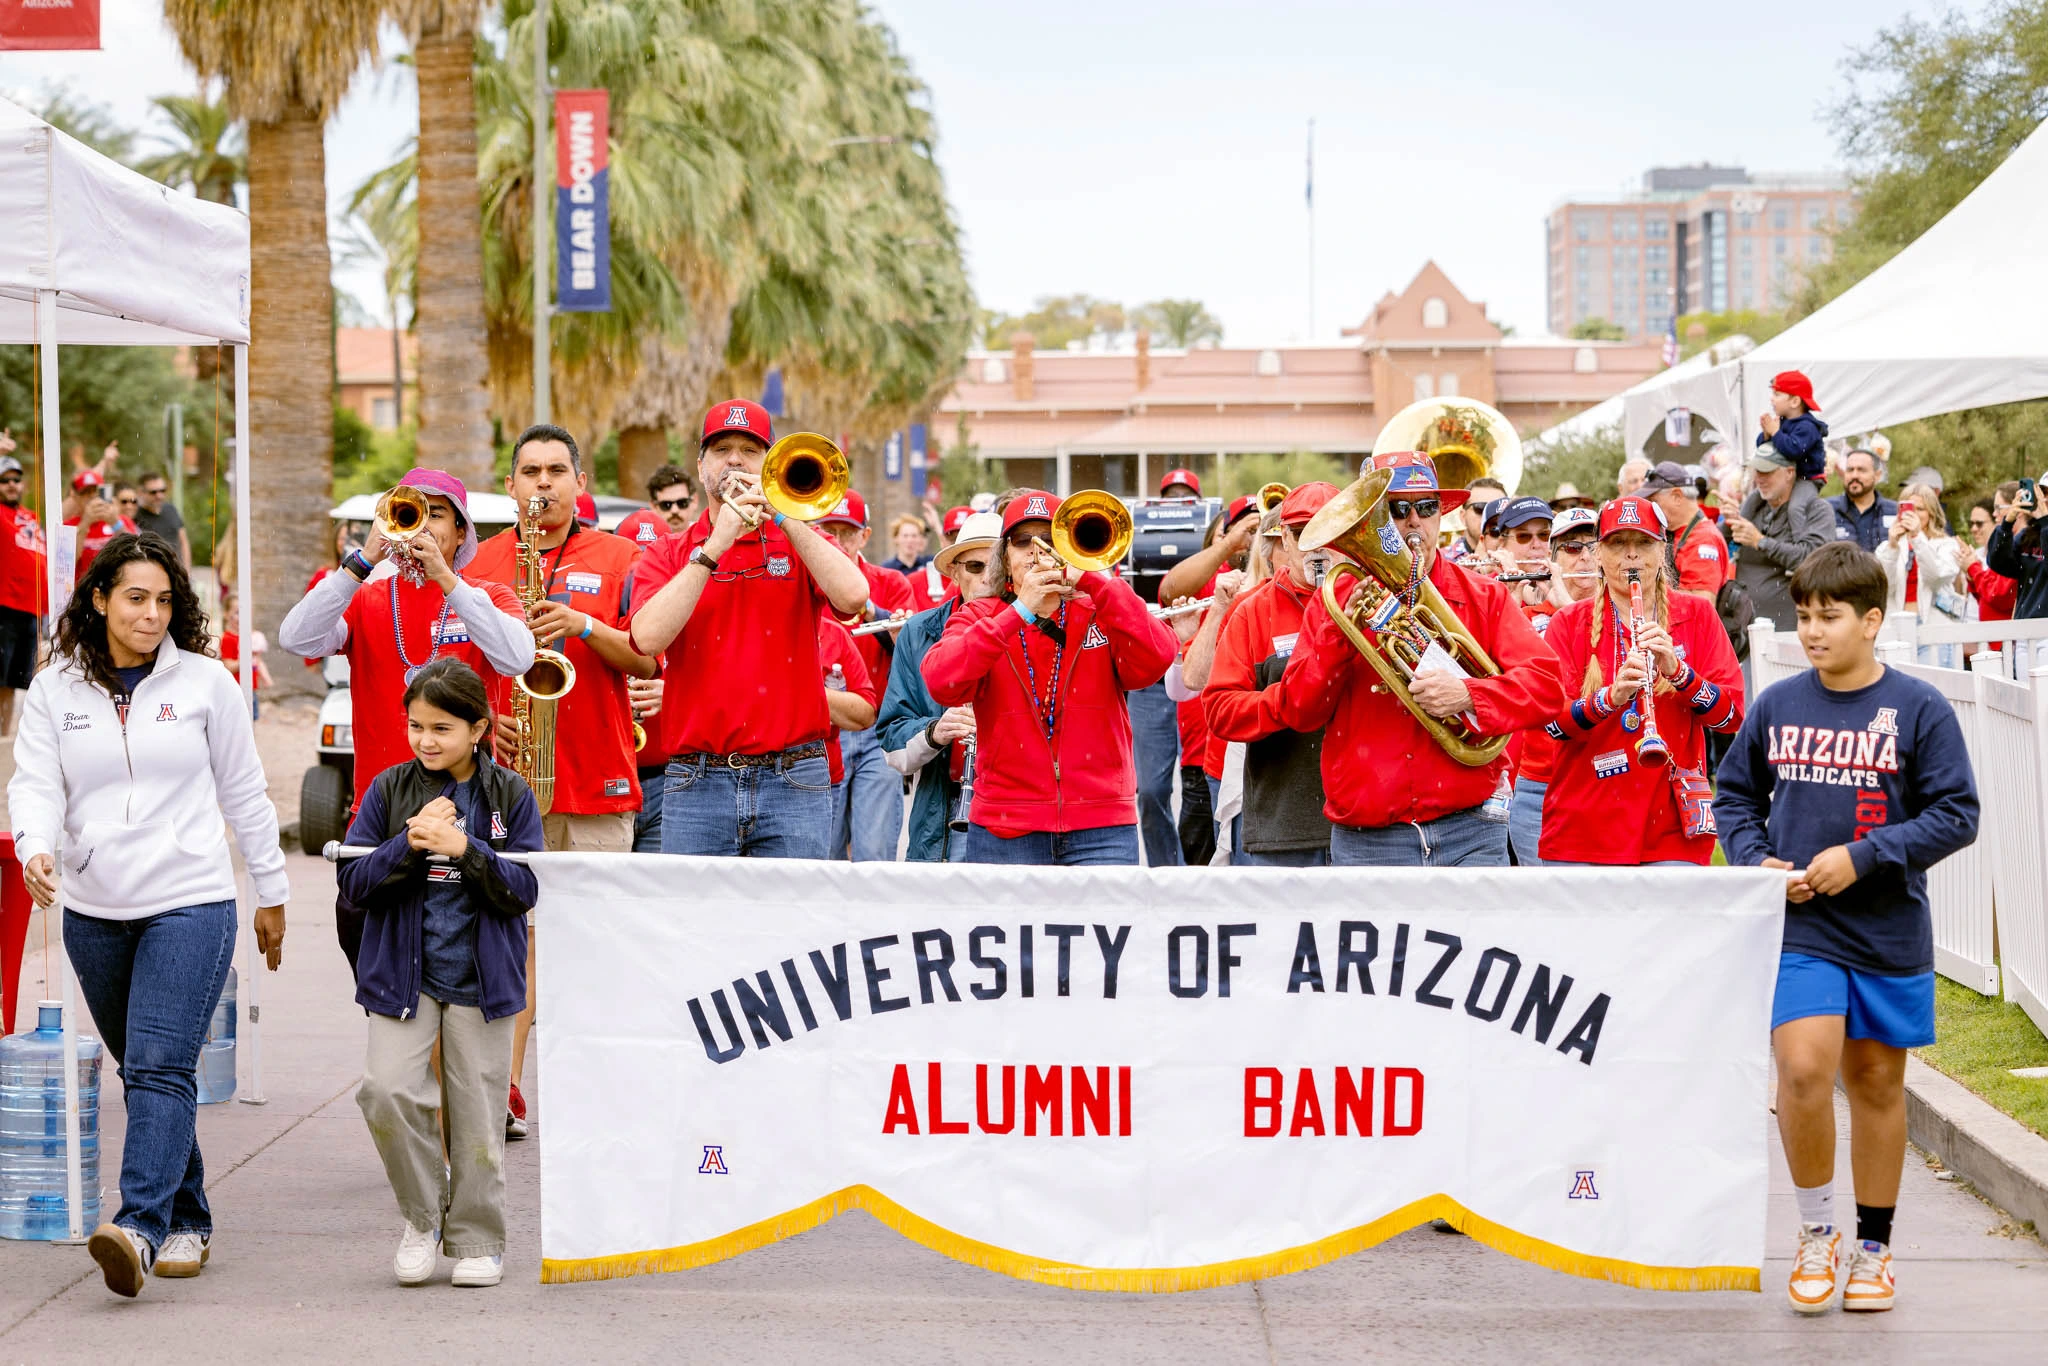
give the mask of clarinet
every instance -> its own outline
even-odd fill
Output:
[[[1642,733],[1637,748],[1637,757],[1646,767],[1661,768],[1671,764],[1670,748],[1659,733],[1655,717],[1654,692],[1658,674],[1653,654],[1646,647],[1641,652],[1645,679],[1635,699],[1642,725]],[[1631,604],[1631,640],[1639,639],[1644,622],[1642,589],[1639,570],[1628,570]]]
[[[963,768],[959,794],[953,811],[948,821],[949,829],[956,833],[964,833],[969,829],[974,780],[975,744],[972,736],[959,741],[964,747]]]

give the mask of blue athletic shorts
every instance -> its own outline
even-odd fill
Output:
[[[1934,973],[1905,976],[1887,976],[1857,971],[1811,955],[1782,951],[1773,1006],[1772,1029],[1795,1019],[1826,1015],[1845,1016],[1845,1037],[1874,1040],[1892,1047],[1909,1048],[1935,1043]]]

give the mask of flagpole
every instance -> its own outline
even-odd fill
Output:
[[[550,126],[548,103],[548,0],[536,0],[533,11],[532,206],[532,291],[533,389],[532,420],[537,423],[551,422],[551,404],[548,216],[554,210],[555,194],[552,178],[548,174],[548,141]]]
[[[1308,340],[1313,341],[1315,334],[1315,223],[1313,196],[1314,147],[1313,135],[1314,121],[1312,116],[1308,122],[1306,191],[1308,251]]]

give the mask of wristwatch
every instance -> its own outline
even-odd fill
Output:
[[[690,562],[701,565],[710,573],[714,574],[718,572],[718,560],[712,556],[700,545],[691,553]]]

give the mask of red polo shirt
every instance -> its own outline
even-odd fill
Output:
[[[671,755],[746,753],[766,754],[826,738],[831,728],[822,685],[817,618],[830,607],[824,594],[781,530],[766,522],[759,531],[745,535],[728,550],[700,596],[691,617],[666,652],[661,742]],[[634,571],[630,608],[638,613],[687,565],[691,553],[711,536],[711,517],[707,511],[686,533],[667,535],[642,555]]]
[[[43,615],[47,595],[46,541],[35,514],[25,506],[0,506],[0,606],[35,615]]]
[[[828,613],[820,615],[818,626],[822,678],[829,678],[835,665],[842,670],[845,690],[857,694],[873,705],[879,705],[879,689],[861,657],[856,638]],[[844,781],[844,767],[838,727],[834,726],[827,737],[828,768],[834,785]]]
[[[1712,521],[1702,514],[1682,533],[1674,552],[1679,590],[1717,594],[1722,585],[1734,572],[1725,539]]]
[[[575,671],[575,686],[557,703],[554,812],[581,815],[638,811],[640,806],[626,678],[573,633],[550,647],[565,655]],[[573,526],[562,546],[542,554],[547,599],[588,615],[595,622],[623,630],[627,619],[632,570],[639,553],[632,543],[610,532]],[[517,530],[509,529],[483,542],[465,571],[472,579],[504,585],[517,596],[519,579]]]
[[[873,564],[862,558],[855,559],[868,583],[869,600],[877,610],[878,617],[886,616],[899,609],[913,607],[910,584],[901,572]],[[873,633],[852,638],[870,675],[877,678],[887,679],[893,654],[890,633]],[[834,618],[850,630],[864,621],[862,614]]]
[[[496,708],[501,705],[510,683],[492,667],[472,640],[460,614],[451,610],[443,620],[444,594],[432,581],[415,586],[395,574],[359,588],[342,616],[349,633],[343,652],[350,664],[356,806],[382,770],[413,758],[403,700],[406,670],[394,632],[393,604],[395,600],[404,655],[416,666],[442,656],[461,659],[480,674]],[[463,576],[485,591],[502,612],[524,622],[518,598],[505,585]]]
[[[612,533],[625,539],[642,549],[649,547],[671,532],[665,516],[651,508],[641,508],[623,518]]]

